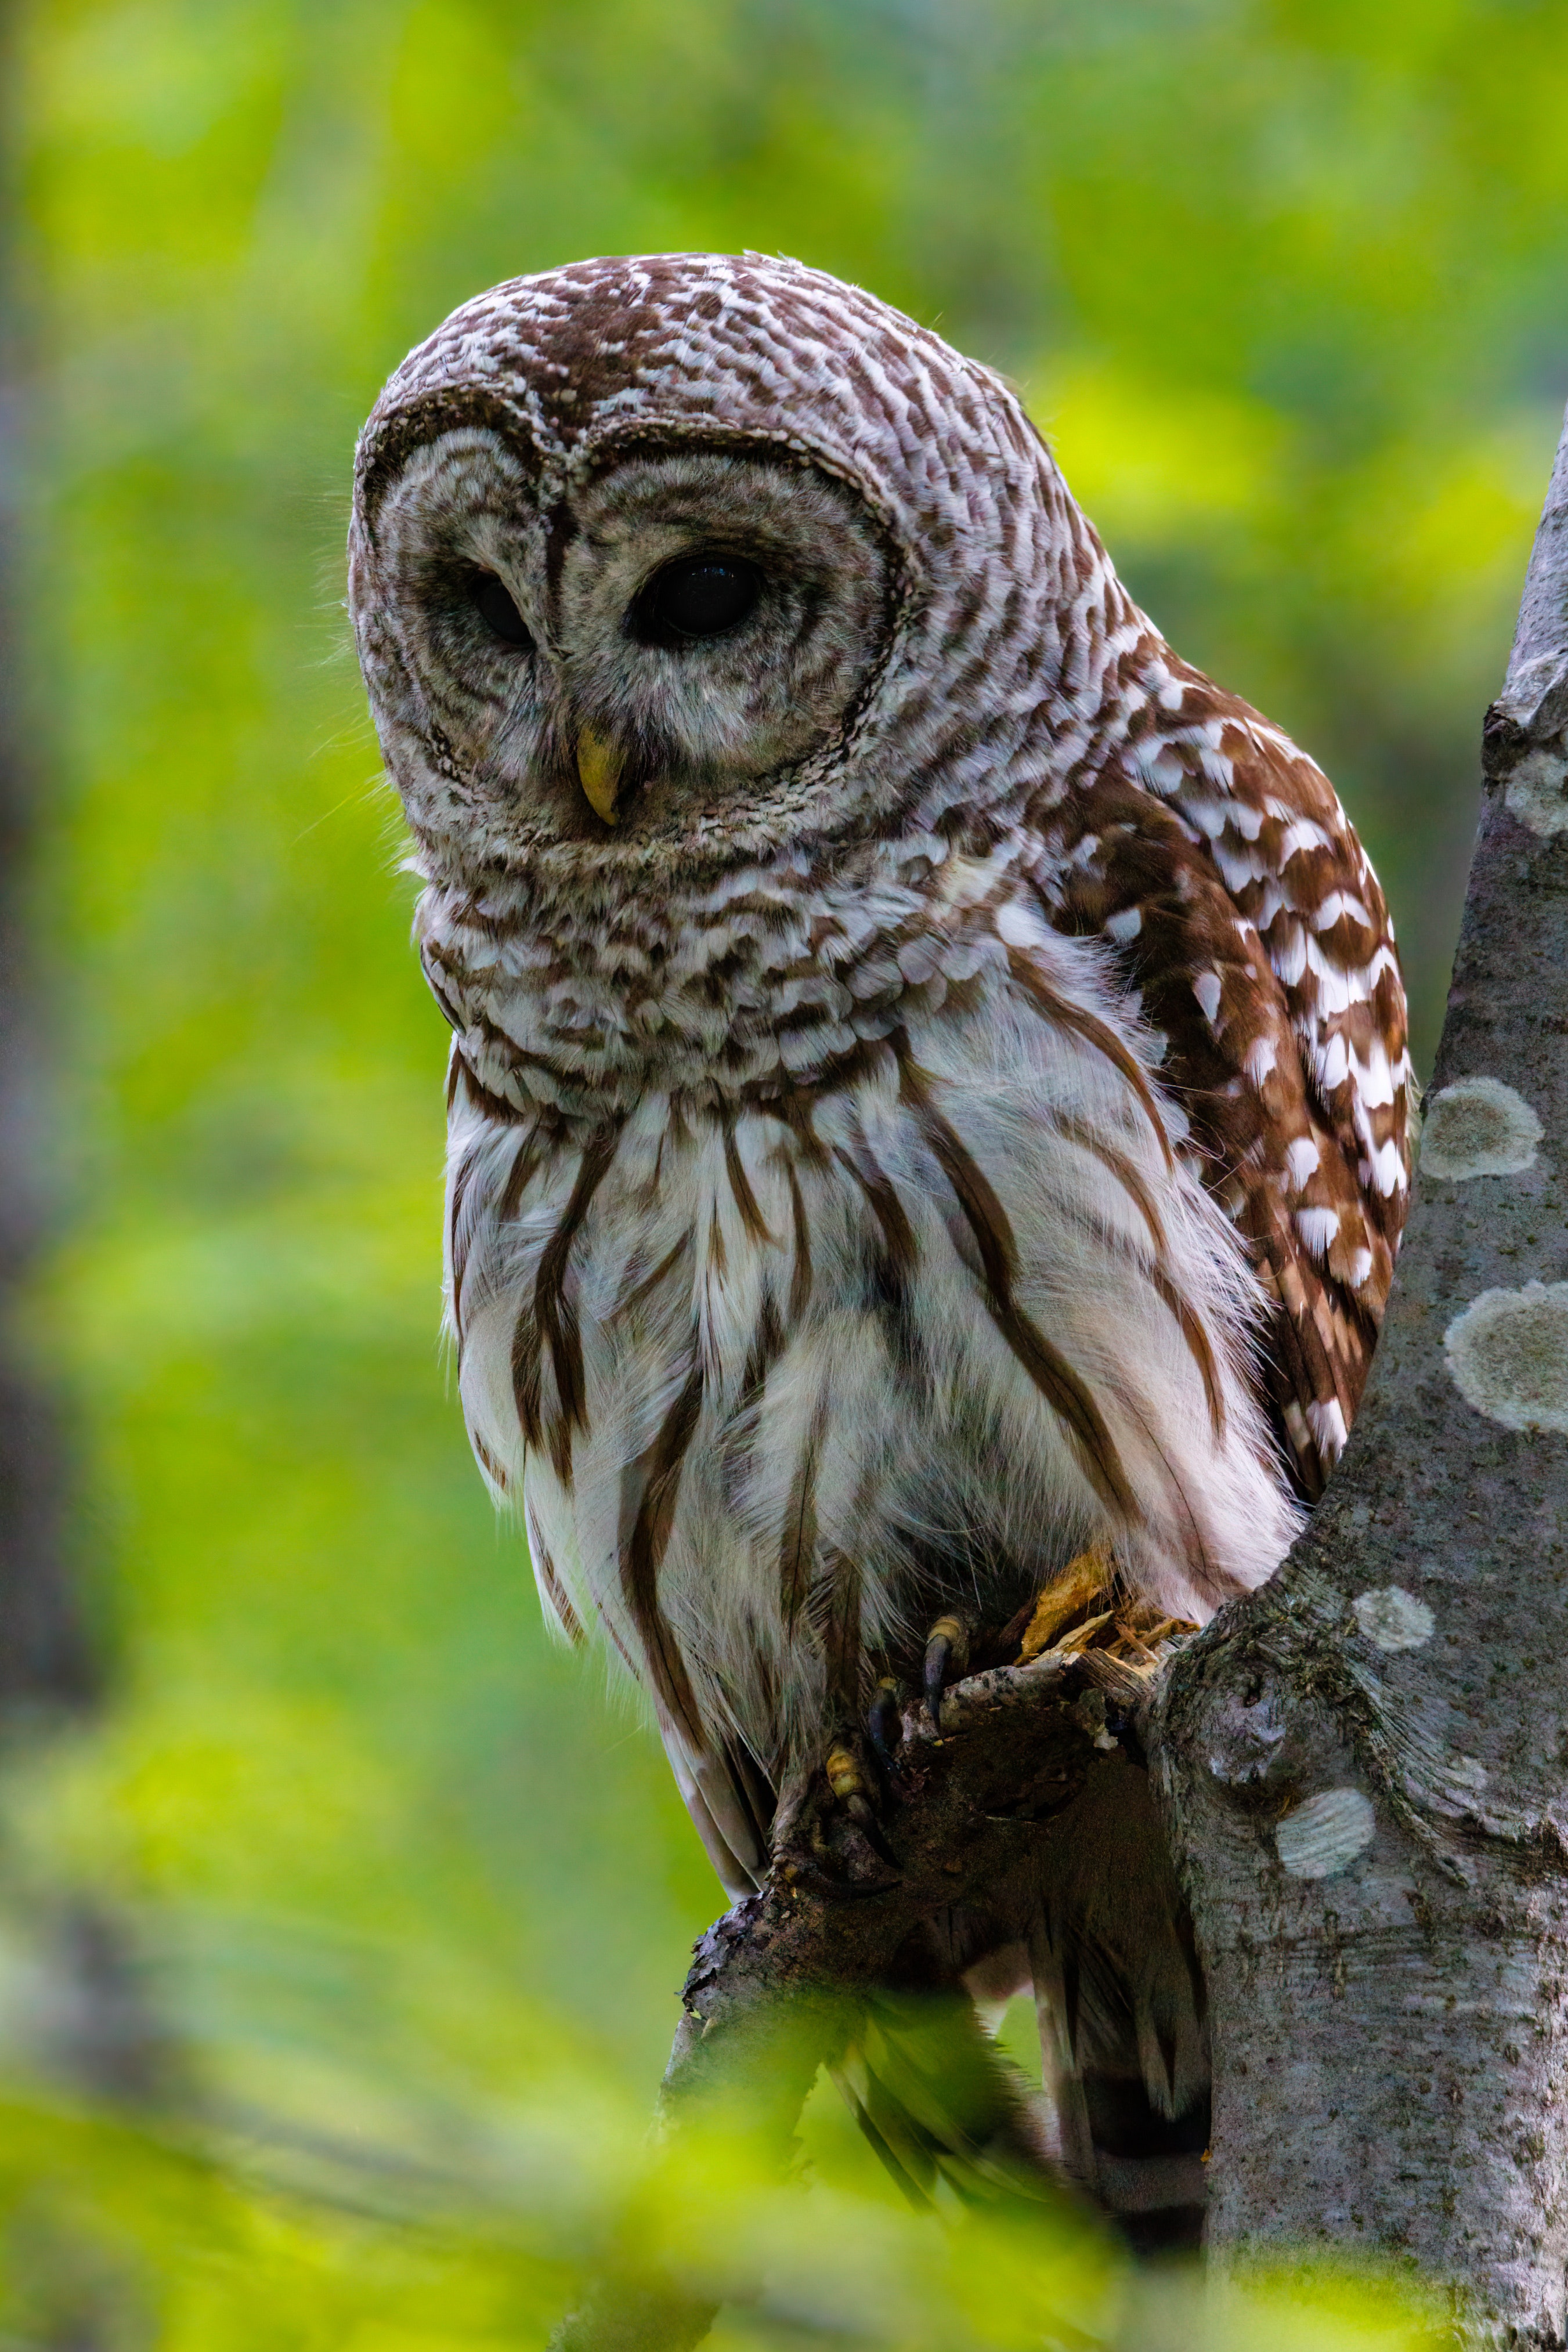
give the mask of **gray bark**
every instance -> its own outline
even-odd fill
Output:
[[[1447,2284],[1479,2336],[1518,2347],[1563,2347],[1568,2246],[1568,439],[1565,430],[1532,557],[1505,687],[1485,724],[1483,803],[1449,1004],[1426,1109],[1423,1164],[1388,1320],[1350,1448],[1320,1511],[1273,1584],[1223,1614],[1176,1662],[1162,1703],[1160,1769],[1209,1984],[1215,2070],[1210,2245],[1231,2258],[1324,2242],[1403,2256]]]

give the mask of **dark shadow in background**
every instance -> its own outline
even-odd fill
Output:
[[[34,846],[41,774],[26,683],[26,603],[21,593],[23,518],[21,487],[26,450],[26,313],[16,235],[16,108],[20,83],[15,11],[0,16],[0,1728],[40,1708],[79,1707],[97,1696],[99,1678],[82,1609],[68,1566],[70,1477],[64,1402],[52,1391],[17,1329],[20,1298],[50,1232],[46,1129],[50,1047],[47,987],[37,953]]]

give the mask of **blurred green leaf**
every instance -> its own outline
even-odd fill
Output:
[[[687,1945],[719,1902],[658,1757],[604,1670],[544,1643],[517,1530],[491,1523],[436,1351],[442,1031],[406,946],[410,895],[341,614],[341,547],[353,433],[386,370],[456,302],[493,279],[597,251],[710,246],[785,250],[869,284],[1019,380],[1130,581],[1181,647],[1299,733],[1335,775],[1389,883],[1430,1052],[1471,825],[1479,722],[1500,668],[1568,376],[1568,20],[1553,0],[22,0],[24,269],[39,353],[24,581],[33,704],[53,778],[36,906],[58,1015],[57,1250],[30,1310],[33,1344],[73,1399],[82,1481],[78,1544],[117,1680],[98,1722],[20,1748],[8,1768],[0,1991],[38,2050],[80,2054],[70,1977],[106,1917],[132,2075],[140,2015],[172,2021],[177,2110],[211,2128],[184,2140],[30,2094],[3,2116],[15,2344],[424,2347],[534,2342],[632,2179]],[[1194,2319],[1178,2289],[1134,2288],[1066,2218],[1024,2241],[978,2221],[946,2235],[904,2217],[819,2100],[807,2124],[832,2158],[816,2189],[784,2193],[716,2159],[705,2248],[666,2189],[649,2188],[646,2239],[717,2280],[764,2247],[784,2284],[726,2343],[1290,2342],[1296,2284]],[[1301,2303],[1302,2344],[1409,2341],[1352,2284]],[[347,2210],[349,2179],[381,2181],[385,2210]]]

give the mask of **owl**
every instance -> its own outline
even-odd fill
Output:
[[[471,1446],[495,1497],[521,1512],[545,1612],[570,1643],[603,1637],[646,1694],[689,1812],[733,1896],[765,1879],[774,1809],[832,1749],[862,1811],[879,1691],[928,1688],[997,1645],[1085,1555],[1113,1560],[1117,1591],[1166,1619],[1199,1622],[1275,1569],[1344,1443],[1373,1347],[1408,1195],[1411,1080],[1400,970],[1381,889],[1328,781],[1277,728],[1178,657],[1128,593],[1016,396],[1003,380],[867,293],[791,261],[699,254],[595,260],[504,284],[461,307],[391,376],[359,441],[351,541],[351,613],[383,753],[412,832],[423,971],[451,1028],[446,1301]],[[1079,2170],[1109,2202],[1138,2160],[1196,2162],[1204,2142],[1201,1997],[1152,1816],[1125,1767],[1061,1826],[1034,1973],[1076,2087]],[[950,1921],[952,1969],[993,1990],[1009,1963]]]

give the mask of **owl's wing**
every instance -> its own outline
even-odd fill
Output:
[[[765,1776],[739,1739],[732,1737],[710,1748],[700,1748],[659,1710],[659,1725],[663,1745],[686,1808],[719,1879],[732,1901],[740,1902],[761,1888],[766,1877],[776,1796]]]
[[[1384,1307],[1409,1196],[1412,1075],[1407,1054],[1405,998],[1390,919],[1376,877],[1327,779],[1289,740],[1249,708],[1163,650],[1142,681],[1152,688],[1081,761],[1063,798],[1034,816],[1045,842],[1038,882],[1058,928],[1111,941],[1166,1052],[1161,1073],[1187,1112],[1207,1182],[1247,1239],[1272,1307],[1266,1371],[1269,1400],[1306,1496],[1320,1494],[1357,1408]]]

